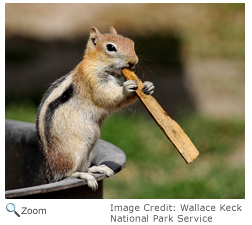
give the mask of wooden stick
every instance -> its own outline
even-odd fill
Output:
[[[192,162],[199,154],[198,150],[196,148],[189,138],[179,125],[173,120],[169,116],[158,103],[153,96],[145,94],[142,91],[144,85],[140,79],[136,76],[134,72],[126,68],[121,71],[127,80],[135,80],[138,84],[138,88],[136,92],[139,98],[147,109],[156,122],[165,134],[177,149],[181,155],[188,164]]]

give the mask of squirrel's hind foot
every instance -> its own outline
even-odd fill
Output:
[[[73,177],[80,178],[86,180],[87,180],[87,185],[94,191],[96,191],[98,187],[98,184],[95,178],[92,174],[84,172],[76,172],[71,175]]]
[[[114,173],[114,171],[107,166],[105,165],[100,165],[98,166],[92,166],[92,167],[88,169],[88,173],[103,173],[107,175],[109,177],[113,177]]]
[[[101,165],[99,166],[93,166],[87,170],[89,171],[87,172],[75,172],[70,175],[73,177],[74,177],[82,179],[87,180],[87,185],[94,191],[96,191],[98,187],[98,184],[95,178],[92,174],[93,173],[103,173],[107,175],[109,177],[113,177],[114,173],[114,171],[107,166],[105,165]]]

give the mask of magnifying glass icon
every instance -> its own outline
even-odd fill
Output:
[[[6,207],[7,211],[10,212],[14,212],[19,218],[20,216],[15,210],[15,205],[12,203],[8,203]]]

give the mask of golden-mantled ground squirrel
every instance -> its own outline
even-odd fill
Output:
[[[113,176],[113,171],[105,165],[95,166],[89,168],[92,157],[92,153],[93,147],[100,135],[102,122],[112,112],[137,100],[135,91],[138,86],[136,82],[131,80],[125,81],[121,71],[124,68],[134,68],[138,62],[138,58],[135,52],[133,41],[118,34],[114,28],[110,26],[110,32],[102,35],[97,28],[93,27],[90,31],[90,36],[86,48],[83,59],[76,67],[73,71],[54,82],[45,94],[39,107],[37,117],[36,126],[45,168],[45,175],[48,182],[54,182],[66,177],[71,176],[87,180],[88,186],[95,190],[97,189],[98,185],[92,173],[104,173],[108,176]],[[154,90],[154,86],[151,82],[145,81],[143,91],[148,94],[152,94]]]

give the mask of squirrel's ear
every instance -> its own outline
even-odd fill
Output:
[[[117,34],[117,32],[113,26],[110,26],[109,31],[110,33]]]
[[[101,35],[99,31],[96,27],[92,27],[90,31],[90,38],[95,46],[97,43],[97,41],[100,35]]]

